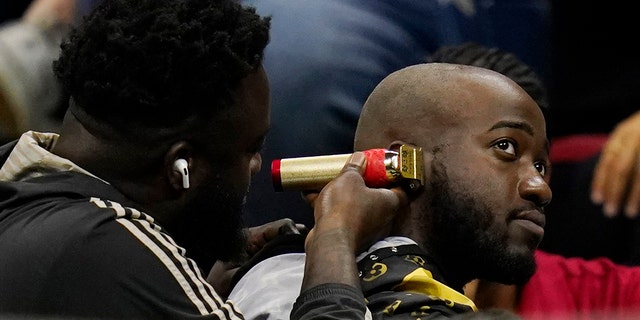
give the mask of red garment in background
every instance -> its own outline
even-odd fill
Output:
[[[535,255],[538,266],[536,273],[522,290],[518,312],[525,320],[536,319],[554,320],[559,319],[640,319],[640,267],[633,267],[617,265],[604,258],[588,260],[580,258],[567,258],[559,255],[551,254],[538,250]]]

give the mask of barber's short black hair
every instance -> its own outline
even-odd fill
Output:
[[[436,62],[453,63],[480,67],[492,70],[500,73],[508,77],[522,87],[537,103],[545,115],[547,115],[549,107],[547,91],[544,83],[538,75],[525,63],[520,60],[516,55],[498,48],[485,46],[472,42],[468,42],[457,45],[443,46],[439,48],[432,54],[426,58],[425,62]]]
[[[270,18],[257,15],[253,7],[243,6],[232,0],[105,0],[71,32],[68,40],[63,43],[60,57],[54,64],[55,73],[76,105],[89,115],[116,127],[130,124],[143,125],[150,128],[168,126],[195,115],[215,115],[233,104],[232,95],[242,79],[258,69],[261,64],[264,50],[269,40]]]

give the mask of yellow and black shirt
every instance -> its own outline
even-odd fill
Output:
[[[477,310],[473,302],[459,291],[453,289],[442,282],[442,278],[435,265],[431,263],[427,255],[416,245],[402,245],[381,248],[366,255],[363,259],[359,261],[358,268],[360,272],[361,284],[368,306],[373,315],[373,319],[428,319],[432,317],[448,316]]]

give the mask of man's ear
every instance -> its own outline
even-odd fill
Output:
[[[165,155],[164,164],[164,170],[166,178],[172,189],[178,191],[185,190],[190,188],[193,180],[191,178],[192,167],[194,163],[192,156],[192,149],[189,143],[185,141],[180,141],[171,145]]]
[[[387,149],[390,150],[394,151],[398,151],[402,145],[413,145],[413,144],[400,140],[396,140],[391,143],[390,144]]]

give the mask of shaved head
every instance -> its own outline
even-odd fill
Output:
[[[482,110],[487,105],[476,103],[484,97],[477,93],[490,92],[489,87],[504,87],[503,92],[520,91],[529,97],[516,83],[501,74],[484,68],[446,63],[426,63],[411,66],[401,69],[389,75],[375,88],[365,103],[360,116],[354,142],[355,150],[364,150],[374,148],[387,147],[394,141],[401,140],[427,149],[439,143],[433,137],[440,137],[443,133],[456,131],[451,129],[464,124],[466,120]]]

